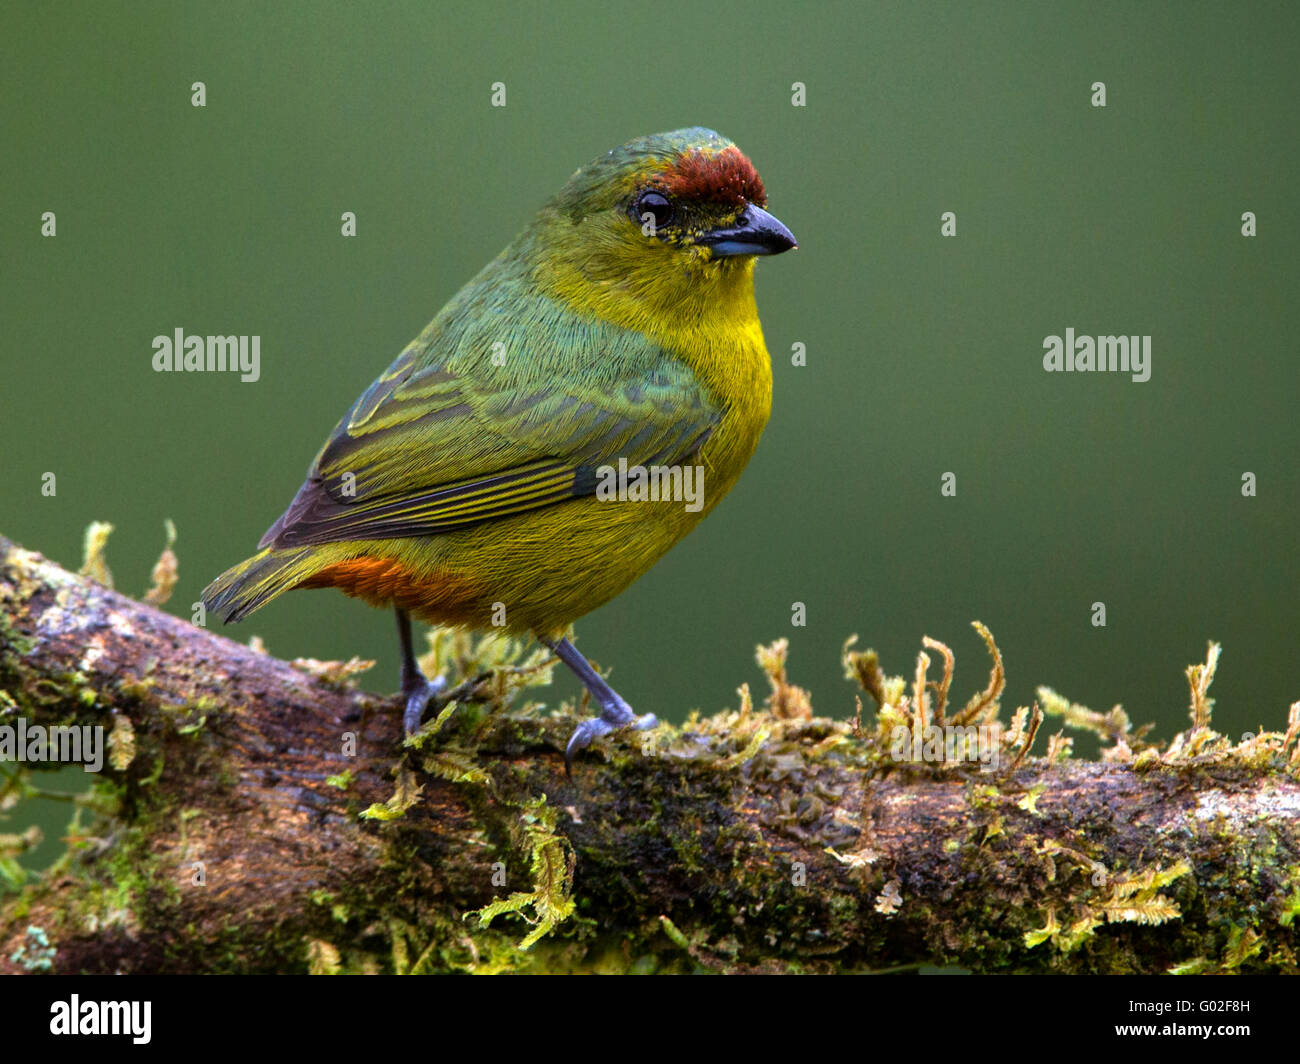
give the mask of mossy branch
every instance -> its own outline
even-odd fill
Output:
[[[31,833],[0,835],[0,971],[91,972],[876,970],[931,963],[988,971],[1131,972],[1296,970],[1300,879],[1300,703],[1285,728],[1233,743],[1212,731],[1209,690],[1219,650],[1189,672],[1193,726],[1162,748],[1133,730],[1120,707],[1101,715],[1042,688],[1037,703],[999,721],[1004,669],[991,633],[979,626],[995,661],[987,685],[958,710],[949,700],[956,662],[944,643],[924,642],[943,657],[938,681],[922,651],[911,683],[882,673],[876,654],[844,647],[845,671],[877,705],[874,721],[814,718],[808,693],[787,681],[787,647],[779,641],[758,655],[773,691],[759,710],[743,686],[737,711],[604,741],[565,779],[562,752],[573,714],[539,705],[551,667],[546,655],[517,644],[437,633],[428,665],[449,674],[459,699],[412,739],[403,741],[396,701],[352,689],[363,663],[283,662],[132,600],[0,538],[0,726],[102,726],[109,745],[103,769],[76,803],[66,852],[46,875],[24,875],[16,860]],[[1073,760],[1064,732],[1050,739],[1047,757],[1027,756],[1044,712],[1098,733],[1107,745],[1101,763]],[[41,764],[0,764],[0,815],[33,794]],[[175,583],[175,555],[155,574],[155,585]]]

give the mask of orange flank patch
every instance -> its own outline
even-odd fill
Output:
[[[762,207],[766,205],[767,199],[762,181],[749,159],[736,146],[732,145],[718,152],[693,151],[685,153],[664,174],[665,186],[670,192],[684,199],[716,202],[738,207],[747,202]]]
[[[364,557],[332,564],[298,584],[298,588],[338,588],[348,595],[360,598],[375,606],[392,605],[406,610],[419,620],[454,625],[484,626],[492,603],[474,584],[462,577],[440,572],[419,573],[392,558]]]

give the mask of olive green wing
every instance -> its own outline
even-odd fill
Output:
[[[495,366],[490,350],[473,359],[439,361],[414,344],[357,401],[319,453],[308,478],[285,513],[264,536],[259,546],[281,548],[334,542],[432,535],[594,494],[600,466],[678,464],[695,454],[719,422],[720,412],[707,399],[690,369],[641,338],[644,348],[633,357],[601,363],[598,372],[555,372],[564,360],[532,362],[526,375],[518,371],[526,352],[517,352],[514,372]]]

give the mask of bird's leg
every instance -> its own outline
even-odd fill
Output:
[[[440,675],[431,681],[424,676],[419,667],[412,646],[412,632],[409,614],[401,608],[395,608],[402,655],[401,678],[401,692],[406,701],[402,724],[407,735],[412,734],[419,729],[424,711],[431,698],[437,697],[446,687],[446,679]]]
[[[594,740],[620,728],[632,726],[639,730],[651,728],[658,724],[654,714],[647,714],[638,718],[631,708],[606,682],[566,637],[556,640],[542,638],[542,642],[552,650],[580,679],[601,707],[601,716],[586,720],[575,730],[568,743],[565,751],[566,773],[571,775],[572,758],[576,752],[587,746]]]

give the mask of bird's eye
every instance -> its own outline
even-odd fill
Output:
[[[639,194],[633,204],[633,220],[649,235],[654,235],[654,231],[669,226],[674,215],[673,203],[666,195],[656,190],[648,190]]]

